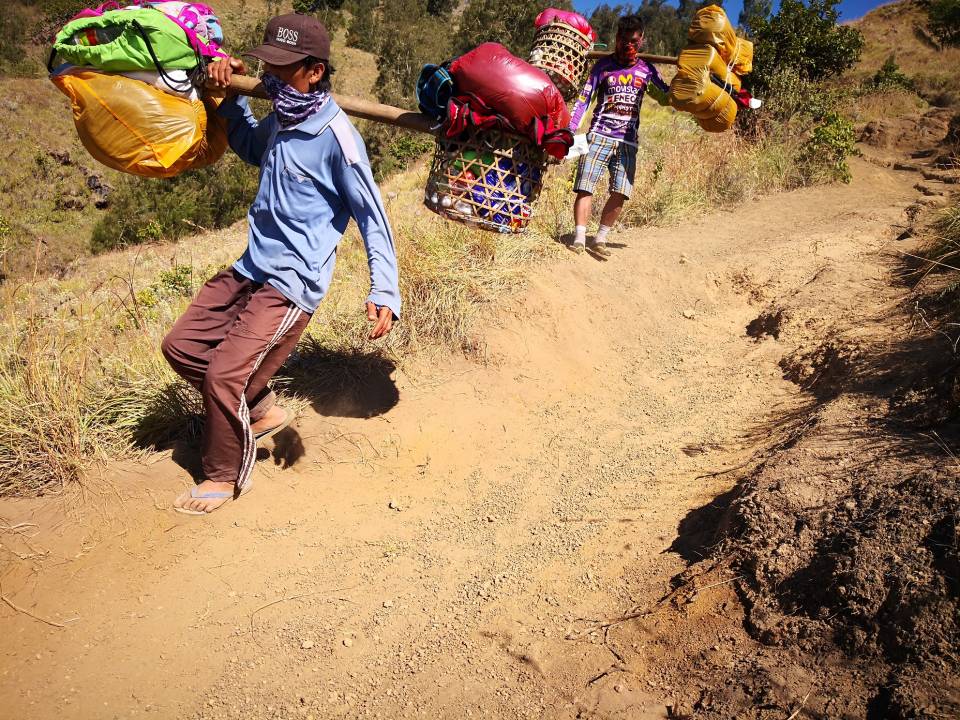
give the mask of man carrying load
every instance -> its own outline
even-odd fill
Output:
[[[268,21],[263,44],[247,54],[264,62],[263,84],[273,101],[275,111],[258,123],[244,99],[230,92],[218,111],[227,120],[230,147],[245,161],[260,167],[260,187],[248,214],[248,246],[240,260],[208,281],[163,341],[161,349],[174,370],[202,392],[205,414],[202,454],[203,481],[175,499],[174,509],[189,514],[206,514],[250,490],[257,442],[287,426],[293,416],[278,406],[267,383],[290,354],[331,282],[338,243],[351,217],[357,222],[366,248],[371,277],[371,291],[366,303],[367,318],[374,324],[369,338],[385,337],[400,314],[397,262],[391,229],[368,160],[362,139],[330,95],[329,37],[323,25],[310,15],[287,14]],[[227,87],[233,73],[246,73],[242,60],[230,58],[209,65],[209,76],[219,87]]]
[[[665,102],[668,88],[653,65],[637,57],[644,42],[644,27],[642,19],[636,15],[621,17],[618,23],[615,50],[612,55],[601,59],[594,65],[573,110],[569,127],[575,134],[595,95],[598,99],[589,134],[589,150],[579,160],[574,187],[576,194],[574,206],[575,232],[573,247],[577,252],[583,252],[586,242],[586,227],[592,211],[592,198],[600,175],[606,167],[610,175],[609,197],[602,211],[599,229],[593,245],[601,254],[606,252],[607,235],[619,216],[625,202],[631,195],[636,165],[638,131],[641,103],[650,82],[660,93],[659,101]]]

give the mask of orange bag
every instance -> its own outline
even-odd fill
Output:
[[[112,168],[125,172],[151,178],[170,178],[188,169],[199,168],[216,162],[227,148],[226,123],[215,113],[216,105],[212,100],[193,101],[171,95],[136,79],[74,67],[51,76],[52,82],[71,100],[76,128],[84,146],[95,159]]]

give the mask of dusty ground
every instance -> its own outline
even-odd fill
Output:
[[[485,366],[443,356],[397,372],[387,366],[345,405],[316,404],[259,464],[253,494],[203,520],[175,515],[168,503],[185,484],[193,450],[181,447],[148,466],[116,467],[85,484],[82,497],[2,502],[3,597],[21,610],[0,605],[0,693],[6,717],[110,718],[491,717],[868,717],[875,667],[826,646],[808,654],[800,642],[772,642],[760,626],[784,638],[781,606],[759,613],[765,583],[777,580],[734,544],[777,516],[752,491],[788,452],[815,451],[805,422],[818,389],[810,383],[832,329],[858,324],[865,308],[893,313],[907,291],[894,282],[895,246],[919,195],[917,171],[892,169],[877,150],[875,162],[856,160],[853,183],[777,195],[676,227],[621,233],[609,261],[585,255],[535,272],[528,292],[489,324]],[[742,524],[728,554],[710,552],[724,517]],[[815,455],[843,477],[857,448]],[[860,409],[826,410],[855,425]],[[771,554],[797,530],[772,533]],[[804,551],[784,550],[784,564]]]

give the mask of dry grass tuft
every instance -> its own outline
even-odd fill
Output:
[[[740,204],[760,195],[803,185],[804,179],[798,167],[798,155],[801,145],[800,138],[792,137],[761,136],[748,140],[735,133],[709,134],[699,129],[689,116],[655,106],[644,110],[642,125],[643,143],[639,152],[637,173],[633,196],[621,217],[621,223],[628,226],[675,223],[700,210],[717,207],[733,210]]]
[[[960,266],[960,205],[954,204],[940,212],[934,219],[929,228],[931,242],[924,255],[930,262],[930,266],[925,272],[939,268],[953,270]]]
[[[906,89],[893,89],[887,91],[862,94],[856,94],[845,107],[845,111],[858,126],[877,120],[908,116],[923,112],[929,108],[929,104],[914,92]]]

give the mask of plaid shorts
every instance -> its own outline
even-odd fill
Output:
[[[578,164],[574,190],[578,192],[594,193],[601,171],[606,167],[610,175],[610,192],[620,193],[628,198],[631,196],[636,167],[637,150],[636,146],[614,140],[594,133],[590,138],[589,152],[581,156]]]

